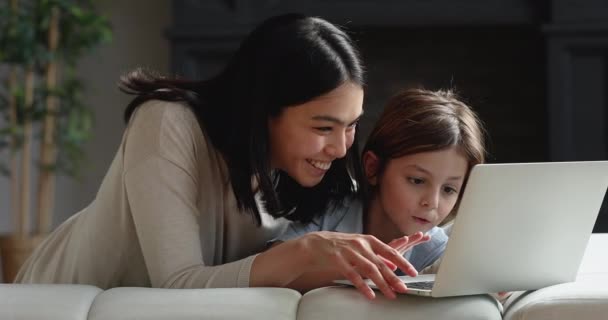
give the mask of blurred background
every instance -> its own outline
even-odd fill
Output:
[[[368,83],[365,101],[365,116],[359,133],[365,138],[389,97],[404,86],[416,84],[432,89],[453,88],[479,113],[489,132],[489,162],[524,162],[608,159],[608,0],[459,0],[309,0],[305,1],[269,0],[134,0],[127,1],[101,0],[96,2],[97,10],[109,19],[113,32],[113,41],[100,47],[80,60],[77,70],[86,87],[84,99],[94,111],[93,137],[85,147],[86,161],[81,179],[59,177],[57,184],[54,227],[85,206],[93,199],[119,144],[124,127],[122,113],[130,98],[119,92],[116,85],[119,76],[136,67],[145,67],[164,73],[204,79],[219,71],[246,34],[263,19],[280,13],[297,12],[319,16],[346,28],[358,44],[367,67]],[[8,212],[9,202],[7,180],[0,177],[0,212]],[[605,204],[593,231],[608,232],[608,215]],[[0,214],[0,234],[11,232],[11,215]]]

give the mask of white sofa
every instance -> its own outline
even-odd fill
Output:
[[[0,284],[0,319],[94,320],[161,319],[189,320],[194,319],[336,319],[406,319],[410,320],[453,319],[503,319],[507,320],[578,319],[583,320],[608,319],[608,250],[608,234],[593,234],[589,244],[576,282],[558,285],[530,292],[513,294],[506,302],[504,312],[492,297],[484,295],[436,299],[403,295],[396,300],[385,299],[380,295],[373,301],[368,301],[352,288],[331,287],[314,290],[302,295],[294,290],[275,288],[184,289],[119,288],[104,291],[96,287],[79,285],[32,285]]]

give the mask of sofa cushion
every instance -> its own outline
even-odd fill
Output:
[[[48,320],[86,320],[91,306],[95,298],[102,290],[96,287],[83,285],[46,285],[42,284],[38,285],[24,284],[0,284],[0,319],[23,320],[45,319]]]
[[[355,320],[360,319],[406,319],[410,320],[449,319],[464,319],[468,320],[481,319],[487,320],[496,319],[501,319],[501,314],[496,300],[487,295],[483,295],[447,298],[434,298],[409,295],[398,295],[396,300],[387,299],[380,292],[373,301],[368,300],[354,288],[342,287],[329,287],[313,290],[304,295],[301,299],[297,317],[298,320],[337,319]]]
[[[539,290],[520,294],[518,298],[507,310],[504,317],[505,320],[569,320],[573,319],[598,320],[606,319],[608,314],[608,276],[597,278],[595,281],[591,279],[547,287]]]
[[[608,234],[592,234],[586,250],[575,282],[568,283],[552,286],[529,292],[520,292],[512,296],[507,302],[504,320],[542,320],[547,319],[558,320],[583,319],[587,320],[606,319],[608,314],[608,257],[605,250],[608,245]]]
[[[114,288],[106,291],[99,295],[93,304],[89,316],[89,320],[111,320],[132,319],[163,320],[170,319],[174,320],[229,319],[280,319],[291,320],[295,318],[301,294],[291,289],[275,288],[230,288],[208,289],[162,289],[140,288]]]

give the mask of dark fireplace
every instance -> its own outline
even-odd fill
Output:
[[[446,0],[402,1],[290,1],[270,0],[194,1],[176,0],[173,4],[174,25],[168,33],[172,48],[172,68],[175,73],[196,78],[208,77],[220,69],[249,30],[264,18],[278,13],[299,12],[320,16],[347,27],[360,47],[368,72],[365,105],[365,117],[361,126],[362,137],[366,137],[390,95],[409,85],[421,85],[430,89],[453,88],[479,113],[489,133],[489,162],[519,162],[597,160],[608,160],[608,4],[595,0],[580,1],[575,4],[571,1],[480,0],[458,1]],[[605,203],[595,228],[595,232],[608,232],[608,209]]]
[[[368,71],[368,82],[366,105],[366,119],[360,131],[366,136],[388,97],[406,86],[419,85],[432,89],[453,88],[479,113],[489,132],[489,153],[491,162],[544,161],[548,160],[545,85],[544,44],[539,29],[530,27],[488,27],[394,28],[381,27],[356,30],[354,35],[358,40]]]

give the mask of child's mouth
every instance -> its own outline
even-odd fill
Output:
[[[423,218],[418,217],[414,216],[413,218],[415,222],[419,223],[420,224],[426,224],[430,223],[430,221]]]

